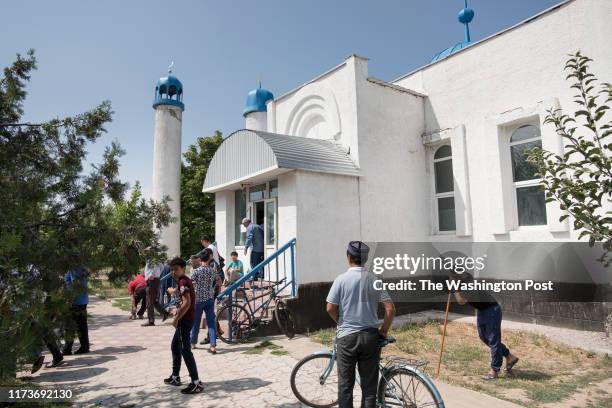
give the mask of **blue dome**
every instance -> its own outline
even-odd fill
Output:
[[[176,106],[184,110],[184,104],[182,100],[183,96],[183,87],[181,81],[170,73],[167,77],[163,77],[158,80],[155,90],[155,95],[153,103],[154,108],[159,105],[169,105]]]
[[[249,92],[247,96],[245,108],[243,112],[243,117],[253,112],[266,112],[267,110],[266,103],[274,98],[273,94],[269,91],[265,89],[261,88],[261,84],[260,87]]]
[[[459,13],[457,19],[458,17],[459,22],[463,24],[467,24],[473,20],[475,14],[473,9],[469,8],[463,8]]]

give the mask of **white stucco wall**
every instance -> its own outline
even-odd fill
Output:
[[[293,176],[296,188],[297,212],[297,232],[296,253],[297,279],[300,284],[312,282],[326,282],[332,280],[339,274],[346,270],[346,246],[349,241],[359,239],[359,213],[358,182],[356,177],[333,175],[303,171],[295,171]]]
[[[606,22],[612,17],[612,2],[593,0],[575,0],[535,19],[480,43],[396,81],[397,85],[423,92],[428,96],[425,102],[425,131],[429,132],[464,127],[467,159],[468,187],[471,200],[473,235],[467,239],[482,240],[540,241],[575,239],[576,233],[569,232],[569,225],[557,222],[560,211],[554,203],[547,206],[549,226],[518,228],[514,222],[515,208],[511,194],[512,184],[509,154],[506,144],[512,130],[524,123],[540,124],[543,147],[553,151],[559,148],[561,141],[550,124],[543,124],[546,109],[557,106],[569,111],[576,110],[563,68],[568,55],[578,50],[594,59],[592,70],[602,81],[609,81],[612,70],[612,49],[608,43],[612,35],[612,26]]]
[[[160,243],[167,246],[167,255],[171,257],[180,255],[180,194],[181,154],[181,144],[182,110],[178,107],[167,105],[158,105],[155,109],[155,122],[153,172],[152,199],[160,202],[165,196],[169,196],[171,200],[169,204],[172,214],[177,220],[161,230]]]
[[[253,130],[258,131],[267,131],[267,112],[252,112],[247,114],[245,118],[245,129]]]

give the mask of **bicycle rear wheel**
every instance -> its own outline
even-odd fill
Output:
[[[223,333],[219,332],[217,337],[224,342],[230,344],[245,342],[249,339],[252,331],[252,321],[249,313],[244,306],[237,304],[233,304],[231,308],[231,328],[229,322],[229,311],[230,307],[226,304],[219,308],[216,315],[216,321],[217,327],[222,329]],[[228,320],[224,320],[227,316]]]
[[[290,378],[291,389],[298,400],[308,406],[316,408],[328,408],[337,404],[338,398],[338,378],[335,365],[329,370],[333,357],[331,353],[316,353],[308,356],[299,361],[293,369]]]
[[[416,369],[416,371],[406,367],[395,367],[388,371],[379,381],[378,394],[378,406],[386,408],[392,407],[413,408],[443,408],[444,404],[438,391],[429,378]]]
[[[274,311],[274,317],[277,324],[280,330],[290,339],[294,337],[296,333],[294,321],[290,311],[282,300],[278,299],[276,303]]]

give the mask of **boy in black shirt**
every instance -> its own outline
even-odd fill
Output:
[[[510,353],[509,349],[502,343],[501,334],[502,308],[488,291],[466,291],[464,292],[454,291],[455,300],[461,305],[468,304],[477,310],[477,327],[479,336],[482,342],[486,344],[491,350],[491,370],[481,378],[485,380],[493,380],[497,378],[503,362],[503,358],[506,358],[506,372],[510,372],[514,366],[519,360],[519,358]],[[464,283],[470,283],[475,280],[469,273],[465,272],[461,274],[455,273],[451,273],[450,278],[454,280],[460,280]]]

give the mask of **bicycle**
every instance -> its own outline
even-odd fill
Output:
[[[296,333],[294,319],[284,300],[278,295],[274,287],[270,287],[268,291],[252,297],[249,297],[245,288],[237,288],[233,304],[227,303],[218,309],[216,316],[217,326],[225,315],[231,316],[231,325],[226,332],[218,336],[224,342],[230,344],[234,344],[248,341],[251,336],[264,321],[269,306],[274,300],[274,306],[273,317],[280,330],[290,339],[294,337]],[[256,306],[256,300],[268,297],[258,306]],[[284,278],[275,285],[280,285],[287,279]]]
[[[379,365],[379,379],[377,391],[377,407],[394,407],[417,408],[428,407],[444,408],[444,403],[439,392],[429,377],[420,369],[429,362],[393,357],[382,359]],[[297,399],[305,405],[316,408],[327,408],[336,405],[338,401],[337,390],[337,374],[334,368],[336,357],[336,340],[334,340],[331,351],[314,353],[300,360],[292,370],[290,381],[292,390]],[[381,348],[396,341],[391,336],[378,343]],[[359,383],[359,378],[356,374],[356,382]],[[304,383],[300,381],[303,377]]]

